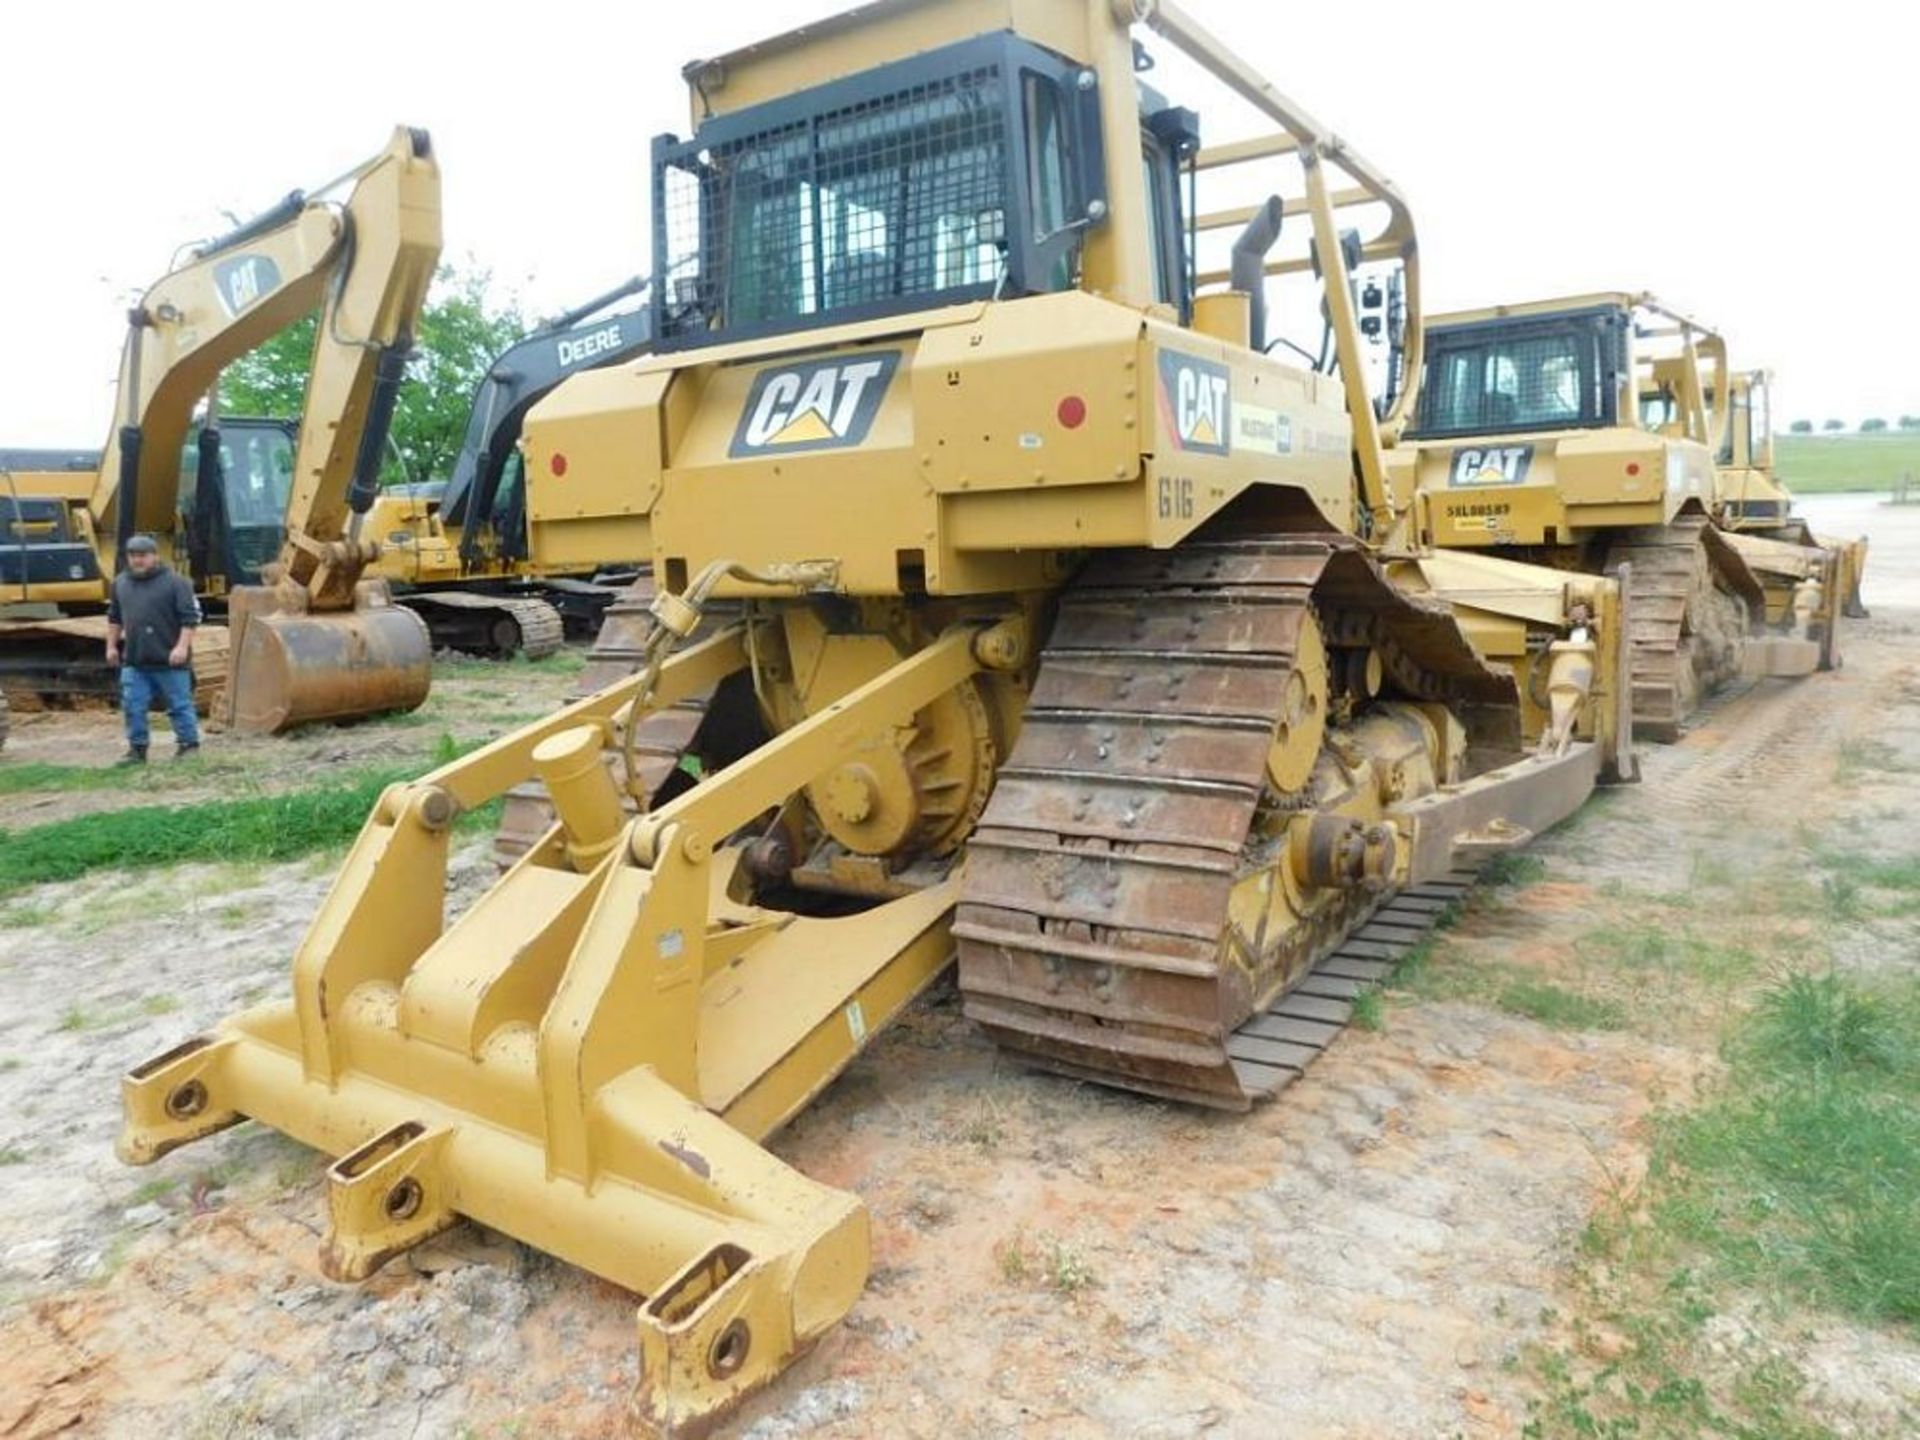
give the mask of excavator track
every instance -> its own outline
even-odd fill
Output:
[[[508,658],[518,653],[533,661],[557,652],[565,642],[564,621],[558,609],[541,599],[448,590],[410,593],[394,597],[396,602],[413,610],[426,622],[435,650],[448,648],[495,658]]]
[[[116,707],[120,704],[119,672],[102,658],[108,626],[105,615],[13,623],[0,627],[0,643],[16,647],[15,654],[26,663],[7,680],[22,711],[50,706]],[[217,715],[230,670],[230,632],[223,623],[202,624],[195,632],[191,661],[195,707],[202,716]]]
[[[1310,606],[1332,647],[1376,646],[1396,687],[1411,695],[1479,705],[1484,717],[1511,700],[1511,681],[1474,661],[1452,623],[1417,607],[1340,541],[1316,539],[1209,544],[1096,558],[1068,590],[1040,664],[1020,734],[968,849],[955,929],[964,1012],[1021,1060],[1075,1077],[1225,1109],[1245,1109],[1295,1078],[1348,1018],[1352,996],[1391,965],[1391,944],[1410,943],[1466,881],[1394,895],[1333,891],[1279,936],[1234,909],[1238,884],[1273,874],[1281,860],[1258,817],[1291,801],[1268,782],[1269,751],[1286,718],[1298,640]]]
[[[203,715],[217,715],[221,713],[218,707],[229,678],[231,632],[223,625],[209,625],[196,630],[192,647],[191,661],[194,700],[197,711]]]
[[[1742,641],[1750,627],[1743,600],[1716,585],[1708,541],[1710,522],[1699,516],[1680,516],[1668,525],[1627,529],[1610,547],[1604,563],[1609,574],[1623,563],[1629,565],[1629,657],[1635,738],[1674,742],[1704,696],[1740,675]]]
[[[650,571],[641,573],[607,609],[576,692],[587,696],[635,672],[641,662],[644,642],[653,621],[649,610],[656,591]],[[713,692],[709,691],[649,714],[642,722],[634,747],[647,793],[655,797],[681,765],[706,716]],[[494,845],[495,860],[504,867],[513,863],[552,826],[555,814],[544,785],[536,780],[515,787],[507,794]],[[709,607],[710,615],[721,607]]]

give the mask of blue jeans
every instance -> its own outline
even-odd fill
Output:
[[[156,694],[163,700],[177,741],[181,746],[199,745],[200,739],[193,699],[193,676],[190,668],[151,668],[126,665],[121,669],[121,698],[128,742],[131,748],[144,751],[149,745],[149,708]]]

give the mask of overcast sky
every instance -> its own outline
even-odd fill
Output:
[[[1805,6],[1618,0],[1610,5],[1460,0],[1354,5],[1187,0],[1189,9],[1400,183],[1417,216],[1431,310],[1600,288],[1648,288],[1726,331],[1736,365],[1771,365],[1779,375],[1776,420],[1920,413],[1917,145],[1920,141],[1920,22],[1907,5],[1836,0]],[[118,6],[69,1],[0,9],[0,51],[8,61],[0,156],[5,266],[0,271],[0,445],[99,446],[108,430],[125,305],[162,273],[178,246],[338,173],[379,148],[395,122],[429,127],[443,168],[447,259],[482,265],[532,315],[561,310],[647,268],[647,142],[657,131],[686,128],[681,65],[844,7],[826,0],[506,5],[333,1],[319,10],[188,0]]]

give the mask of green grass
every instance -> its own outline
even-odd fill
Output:
[[[1889,491],[1907,474],[1920,482],[1920,432],[1889,432],[1875,435],[1850,434],[1803,436],[1784,435],[1775,437],[1777,471],[1795,493],[1804,494],[1856,491]]]
[[[181,766],[156,764],[130,770],[106,764],[92,766],[26,762],[0,767],[0,797],[16,794],[87,791],[105,789],[121,791],[160,792],[206,782],[209,777],[238,771],[239,765],[202,759],[198,763]]]
[[[1912,1328],[1920,1313],[1920,978],[1873,985],[1833,975],[1799,974],[1768,987],[1725,1044],[1726,1075],[1700,1106],[1659,1117],[1648,1176],[1638,1190],[1617,1184],[1583,1235],[1574,1280],[1580,1299],[1572,1325],[1521,1353],[1540,1394],[1523,1434],[1536,1440],[1581,1437],[1687,1440],[1706,1435],[1753,1440],[1814,1440],[1832,1433],[1814,1417],[1808,1379],[1748,1317],[1792,1315],[1794,1301],[1826,1307],[1871,1323]]]
[[[282,861],[351,842],[386,785],[410,778],[453,757],[458,752],[449,737],[443,737],[435,758],[426,766],[352,772],[335,781],[299,791],[173,806],[144,806],[82,816],[16,831],[0,831],[0,897],[39,883],[72,880],[100,868],[140,869],[186,862]],[[497,803],[461,817],[463,829],[497,823]]]
[[[1658,1221],[1705,1250],[1730,1277],[1749,1286],[1783,1286],[1865,1320],[1920,1324],[1920,1045],[1920,979],[1877,990],[1832,974],[1820,977],[1795,976],[1768,992],[1729,1050],[1730,1080],[1715,1100],[1669,1122],[1653,1161],[1664,1181],[1655,1211]]]
[[[1481,870],[1478,879],[1481,885],[1489,887],[1520,887],[1536,883],[1547,876],[1547,863],[1542,857],[1525,851],[1512,851],[1495,854]]]
[[[1817,849],[1815,858],[1823,873],[1819,877],[1820,908],[1833,920],[1843,922],[1858,920],[1873,915],[1909,915],[1920,909],[1920,856],[1886,857],[1833,848]]]
[[[1600,998],[1587,996],[1544,982],[1517,980],[1503,987],[1495,997],[1500,1008],[1556,1028],[1575,1030],[1611,1030],[1623,1028],[1626,1023],[1625,1013],[1618,1005]]]

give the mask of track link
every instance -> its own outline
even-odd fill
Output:
[[[1610,573],[1623,563],[1630,565],[1627,627],[1635,738],[1673,742],[1703,697],[1740,674],[1742,641],[1751,626],[1742,601],[1716,585],[1705,537],[1710,522],[1699,516],[1683,516],[1664,526],[1635,527],[1624,532],[1610,547],[1604,567]]]
[[[1266,784],[1267,755],[1287,705],[1301,623],[1315,602],[1330,644],[1377,644],[1392,676],[1409,695],[1495,700],[1503,684],[1467,655],[1457,633],[1341,556],[1339,578],[1327,568],[1342,547],[1314,540],[1189,546],[1170,553],[1134,552],[1096,558],[1066,593],[1039,667],[1020,735],[971,840],[955,926],[964,1009],[1000,1046],[1045,1069],[1186,1101],[1242,1110],[1290,1081],[1330,1037],[1358,983],[1351,962],[1380,957],[1340,949],[1347,936],[1379,906],[1410,915],[1424,899],[1324,891],[1302,921],[1271,937],[1265,915],[1235,913],[1239,883],[1276,872],[1275,854],[1254,823],[1263,805],[1286,805]]]
[[[470,591],[447,590],[409,593],[395,597],[397,602],[415,611],[427,623],[434,649],[448,648],[495,658],[507,658],[518,653],[533,661],[559,651],[566,637],[561,612],[543,600]]]

